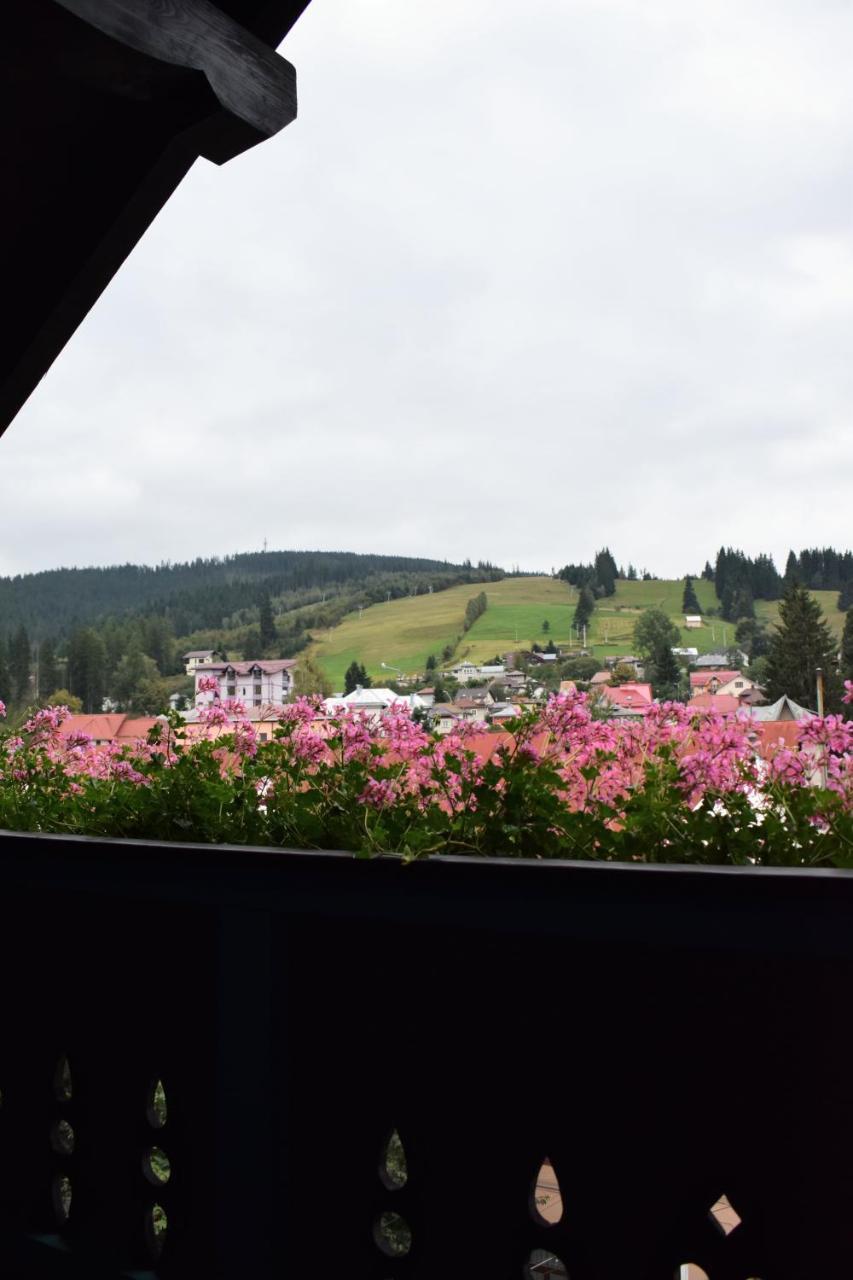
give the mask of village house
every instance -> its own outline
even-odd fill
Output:
[[[685,630],[698,629],[702,628],[702,617],[699,615],[685,615],[684,626]]]
[[[231,663],[200,663],[195,670],[195,703],[200,707],[219,699],[235,698],[252,707],[285,703],[293,691],[293,670],[297,664],[295,659],[279,659],[275,660],[259,660]],[[219,687],[215,690],[200,690],[200,681],[214,677]]]
[[[692,665],[698,670],[724,670],[729,668],[732,658],[728,654],[714,652],[702,655],[696,658]],[[736,659],[744,665],[748,660],[748,655],[738,651],[740,656]]]
[[[462,704],[456,702],[452,703],[436,704],[428,711],[428,721],[430,727],[441,735],[445,735],[452,732],[459,727],[462,723],[474,721],[485,723],[486,719],[486,708],[481,704]]]
[[[188,676],[194,676],[196,671],[199,666],[206,666],[223,657],[219,652],[212,649],[200,650],[190,651],[183,655],[182,659],[185,665],[185,671]]]
[[[481,681],[488,682],[498,679],[503,680],[506,674],[506,667],[502,664],[488,664],[480,665],[468,660],[463,660],[448,673],[453,678],[461,685],[466,685],[474,681]]]
[[[653,693],[651,683],[627,682],[615,688],[606,684],[599,687],[598,695],[601,701],[609,706],[618,717],[645,716],[653,702]]]
[[[502,725],[522,714],[522,708],[516,704],[510,703],[502,703],[489,708],[487,714],[488,722],[493,725]]]
[[[755,687],[755,683],[738,671],[730,670],[722,670],[691,672],[689,677],[691,696],[702,693],[730,695],[738,698]]]
[[[247,705],[242,713],[231,712],[223,724],[208,725],[204,717],[204,705],[182,712],[185,733],[188,739],[213,738],[233,732],[236,724],[243,721],[248,721],[254,729],[260,742],[271,741],[281,707],[267,703],[260,706]]]
[[[426,710],[426,703],[416,694],[402,695],[386,687],[363,687],[359,685],[348,694],[325,699],[323,705],[326,712],[332,715],[354,711],[364,714],[373,721],[380,719],[392,707],[407,707],[411,712],[417,709]]]
[[[594,673],[589,682],[591,692],[594,692],[606,685],[612,684],[612,671],[602,670]]]
[[[456,705],[463,701],[474,702],[480,705],[492,705],[496,700],[488,687],[466,687],[463,691],[457,694],[453,701]]]
[[[469,683],[472,680],[476,680],[480,679],[480,670],[478,665],[468,660],[463,660],[454,667],[449,673],[460,685]]]
[[[59,731],[61,737],[65,739],[77,735],[87,735],[96,746],[112,745],[129,746],[146,739],[148,733],[158,722],[158,717],[139,717],[124,713],[101,713],[99,714],[75,714],[67,716],[60,726]]]
[[[465,719],[485,723],[487,719],[487,714],[494,701],[490,695],[486,698],[475,698],[467,696],[459,696],[450,704],[454,709],[462,714]],[[487,693],[484,689],[482,692]]]

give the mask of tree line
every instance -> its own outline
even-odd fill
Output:
[[[453,564],[445,560],[337,552],[283,550],[245,553],[151,566],[129,564],[104,567],[62,568],[11,577],[0,577],[0,618],[7,637],[22,624],[35,641],[48,635],[66,639],[75,628],[95,623],[108,616],[149,613],[170,617],[176,635],[185,635],[197,628],[223,626],[223,620],[244,608],[253,608],[263,586],[273,598],[300,591],[330,589],[357,583],[386,574],[422,579],[426,575],[467,574],[472,581],[488,580],[491,573],[504,574],[489,562]]]
[[[503,571],[490,564],[452,566],[441,562],[405,561],[410,564],[437,564],[438,568],[374,572],[327,585],[305,584],[276,596],[269,587],[274,577],[253,584],[251,597],[245,594],[245,583],[241,584],[240,609],[214,617],[215,626],[202,626],[209,614],[196,608],[199,592],[175,599],[162,615],[155,608],[99,618],[86,625],[74,626],[67,635],[30,631],[22,621],[0,640],[0,700],[20,710],[33,703],[61,699],[88,713],[100,711],[106,703],[137,714],[156,714],[167,706],[170,693],[191,696],[191,683],[183,677],[185,652],[198,648],[212,648],[227,656],[278,658],[297,656],[310,644],[314,632],[337,625],[347,613],[370,604],[442,590],[460,583],[499,579]],[[382,558],[391,564],[402,558],[360,557],[369,565]],[[196,624],[193,630],[181,632],[175,624],[180,621]],[[227,588],[218,607],[234,602]]]

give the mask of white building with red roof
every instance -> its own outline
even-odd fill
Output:
[[[293,691],[293,670],[297,664],[295,659],[238,661],[234,662],[204,663],[195,669],[195,703],[199,708],[216,700],[237,699],[244,703],[247,708],[284,704]],[[212,680],[216,680],[216,688],[209,687]]]

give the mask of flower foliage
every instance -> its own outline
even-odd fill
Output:
[[[638,720],[596,719],[583,694],[556,696],[538,711],[521,714],[502,734],[486,734],[473,725],[439,738],[396,707],[380,722],[352,712],[325,718],[316,699],[300,699],[261,727],[248,720],[242,703],[213,701],[202,710],[192,738],[177,713],[161,719],[143,743],[97,746],[84,734],[66,732],[64,707],[37,711],[18,734],[0,734],[0,828],[156,839],[347,849],[364,856],[393,851],[411,858],[440,853],[661,862],[853,866],[853,722],[832,715],[799,723],[794,744],[762,734],[748,714],[697,713],[680,703],[658,704]],[[848,682],[845,701],[853,704],[853,686]]]

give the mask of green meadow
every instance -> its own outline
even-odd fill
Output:
[[[466,657],[481,662],[515,648],[530,648],[536,641],[543,647],[551,640],[561,648],[576,647],[580,640],[571,628],[578,592],[562,582],[548,577],[519,577],[493,583],[458,586],[442,592],[374,605],[346,618],[337,627],[315,639],[310,652],[326,672],[336,690],[342,689],[344,673],[353,659],[364,664],[374,683],[387,683],[397,672],[382,669],[383,662],[408,675],[422,673],[430,653],[440,659],[442,649],[460,638],[453,661]],[[680,627],[681,643],[707,653],[734,642],[734,625],[715,618],[704,618],[699,630],[685,630],[681,608],[683,580],[618,581],[615,595],[598,602],[587,635],[587,646],[597,658],[631,651],[634,623],[643,609],[660,608]],[[488,609],[465,635],[461,630],[466,602],[482,589],[488,596]],[[836,592],[814,592],[833,630],[840,636],[844,616],[836,610]],[[694,578],[694,585],[703,610],[718,606],[713,584]],[[757,602],[756,612],[772,624],[778,617],[777,602]]]

